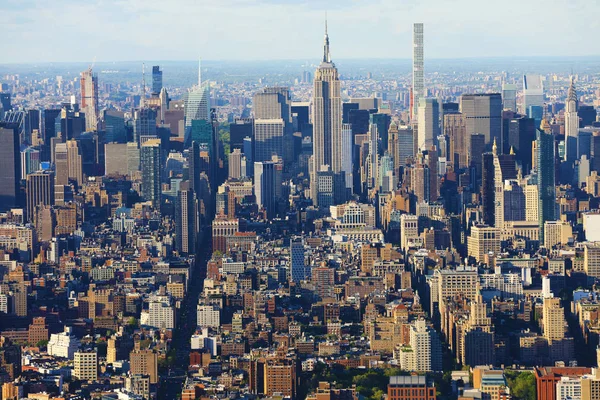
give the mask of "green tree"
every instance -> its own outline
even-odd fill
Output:
[[[36,346],[40,348],[45,348],[47,345],[49,341],[47,340],[41,340],[37,342]]]
[[[515,399],[522,400],[536,400],[536,382],[534,374],[528,371],[506,371],[505,375],[511,394]]]

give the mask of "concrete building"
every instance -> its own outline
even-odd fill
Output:
[[[98,358],[96,350],[84,350],[82,351],[78,351],[74,353],[74,366],[73,377],[74,377],[80,380],[91,381],[96,381],[98,377]]]
[[[501,249],[501,229],[482,225],[476,225],[471,228],[471,233],[467,240],[468,254],[469,257],[473,257],[478,262],[483,262],[486,254],[490,253],[499,254]]]

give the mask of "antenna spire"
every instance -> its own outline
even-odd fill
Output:
[[[325,24],[325,30],[324,45],[324,49],[323,62],[325,62],[330,63],[331,61],[329,45],[328,29],[327,24],[327,15],[326,13]]]

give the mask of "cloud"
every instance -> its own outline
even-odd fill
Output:
[[[56,0],[51,4],[44,0],[1,0],[0,5],[5,36],[15,39],[0,43],[3,57],[1,62],[86,61],[96,56],[103,61],[158,59],[194,59],[201,55],[205,59],[312,59],[320,57],[324,18],[327,11],[333,58],[411,58],[412,22],[425,22],[425,57],[438,58],[541,55],[591,55],[589,46],[600,23],[588,17],[600,13],[600,6],[597,2],[580,0],[507,0],[502,3],[476,0],[370,0],[217,0],[90,0],[86,1]]]

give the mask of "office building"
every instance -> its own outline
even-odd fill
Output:
[[[98,359],[97,355],[96,350],[85,350],[81,351],[74,352],[74,366],[73,377],[80,380],[91,381],[96,381],[98,377]]]
[[[331,59],[329,44],[329,39],[326,26],[325,33],[323,58],[315,73],[313,95],[312,119],[313,123],[313,159],[311,167],[311,197],[315,205],[319,207],[326,207],[330,205],[319,204],[319,193],[320,187],[318,174],[322,171],[329,169],[335,176],[336,182],[341,181],[344,188],[344,181],[337,177],[342,175],[342,154],[343,150],[342,127],[342,106],[340,82],[337,68]],[[342,194],[334,193],[333,200],[341,203],[345,196],[345,187]],[[337,185],[332,185],[332,191],[341,188]]]
[[[244,155],[239,148],[235,148],[229,155],[228,165],[229,171],[228,177],[231,179],[240,179],[246,176],[246,159]]]
[[[418,149],[428,149],[437,144],[437,138],[440,134],[439,117],[439,103],[437,99],[421,97],[419,100],[418,109]]]
[[[600,242],[589,242],[584,244],[584,271],[587,276],[595,278],[600,278]]]
[[[161,178],[162,174],[161,153],[161,147],[160,140],[156,139],[152,139],[145,142],[140,149],[140,165],[142,173],[142,196],[144,200],[151,201],[154,208],[158,210],[160,209],[161,201]]]
[[[579,124],[578,107],[578,100],[573,77],[571,77],[570,85],[568,90],[568,94],[565,106],[565,112],[564,116],[565,124],[565,155],[564,159],[570,167],[579,157],[578,150]]]
[[[38,171],[40,169],[41,161],[41,152],[38,150],[31,147],[27,147],[26,149],[22,150],[20,155],[21,169],[20,167],[21,173],[20,179],[25,180],[27,175],[34,172]]]
[[[467,240],[468,252],[468,256],[474,258],[476,262],[485,262],[485,256],[490,253],[497,255],[500,253],[501,247],[501,229],[496,227],[491,227],[483,225],[476,225],[471,228],[471,232]]]
[[[152,69],[152,95],[156,95],[155,96],[159,95],[163,87],[163,76],[162,78],[163,73],[160,69],[160,66],[153,66]]]
[[[36,207],[41,205],[50,206],[54,205],[54,192],[55,188],[54,175],[52,171],[38,171],[27,176],[26,181],[26,220],[32,222],[35,217]]]
[[[412,87],[412,117],[415,121],[417,119],[418,109],[421,98],[425,97],[424,82],[424,28],[423,23],[414,23],[413,28],[413,67],[412,71],[413,73],[412,80],[413,78]]]
[[[128,167],[128,147],[129,143],[105,143],[105,176],[118,175],[128,175],[130,171]],[[138,165],[139,163],[139,155],[138,157]]]
[[[539,199],[538,212],[540,235],[540,242],[543,243],[544,239],[544,234],[543,229],[546,221],[552,221],[556,220],[555,215],[556,204],[555,181],[555,169],[554,165],[555,159],[555,153],[554,138],[551,132],[548,122],[544,119],[542,122],[542,127],[538,131],[536,155],[537,159],[538,187],[538,193]]]
[[[516,101],[517,89],[517,85],[506,83],[502,83],[502,97],[503,109],[512,111],[517,113],[517,105]]]
[[[198,85],[194,86],[184,97],[185,105],[185,138],[184,143],[187,145],[191,144],[192,140],[191,134],[192,126],[192,121],[203,121],[206,123],[210,123],[211,119],[210,106],[210,89],[209,82],[202,82],[200,71],[199,72],[199,76]]]
[[[418,238],[419,236],[418,222],[419,220],[418,216],[414,215],[406,214],[402,214],[400,218],[400,246],[402,250],[408,250],[412,241]]]
[[[284,120],[280,118],[281,119],[254,119],[254,162],[270,161],[274,155],[283,158],[284,148],[284,134],[286,127]]]
[[[543,107],[544,103],[544,89],[541,75],[528,75],[523,75],[523,81],[522,114],[528,114],[531,107]]]
[[[154,136],[157,134],[156,123],[157,116],[156,111],[152,108],[146,107],[142,107],[134,110],[133,120],[133,142],[141,144],[141,138],[144,136]]]
[[[490,146],[494,140],[501,144],[502,120],[502,99],[500,93],[494,93],[490,94],[482,94],[462,95],[460,102],[460,109],[465,119],[467,135],[478,134],[483,134],[485,137],[485,142],[486,146]]]
[[[115,110],[108,109],[103,111],[104,126],[106,133],[105,141],[108,143],[112,142],[121,143],[127,143],[127,131],[125,127],[125,119],[124,112]]]
[[[292,238],[290,242],[290,281],[293,282],[298,283],[306,278],[305,253],[304,244],[304,240],[300,237]]]
[[[196,196],[193,190],[189,189],[182,189],[177,193],[176,212],[176,242],[178,251],[182,254],[187,255],[192,255],[196,253],[196,247],[199,229],[199,222]]]
[[[220,312],[219,308],[213,305],[205,305],[199,304],[197,307],[197,326],[203,328],[220,328]]]
[[[96,131],[98,128],[99,104],[98,87],[98,76],[92,72],[91,66],[88,70],[82,72],[80,80],[81,94],[81,108],[85,115],[85,131]],[[71,139],[68,136],[67,139]]]
[[[482,219],[484,224],[491,226],[495,226],[496,193],[495,180],[495,176],[494,153],[483,153],[482,160],[482,180],[481,191],[482,213]],[[498,193],[499,197],[503,193]]]
[[[449,148],[448,161],[455,171],[468,167],[468,158],[470,142],[470,137],[467,133],[466,126],[466,121],[464,115],[460,113],[444,114],[444,129],[443,134],[448,138]]]
[[[244,139],[248,137],[251,141],[254,136],[253,130],[254,126],[254,121],[250,118],[236,118],[233,123],[231,123],[229,127],[230,131],[230,151],[232,152],[236,149],[240,149],[248,158],[248,155],[244,148]]]
[[[75,140],[67,140],[66,143],[67,157],[68,179],[74,181],[79,186],[84,183],[83,178],[83,174],[82,157],[81,152],[79,146],[79,142]]]
[[[267,214],[267,218],[271,219],[277,214],[281,193],[282,166],[280,162],[270,161],[266,161],[262,162],[254,162],[254,189],[256,198],[256,202],[259,208],[265,210]]]
[[[9,125],[0,125],[0,171],[3,171],[0,175],[0,212],[4,212],[19,206],[19,191],[21,175],[21,166],[19,142],[19,135],[16,127]]]

